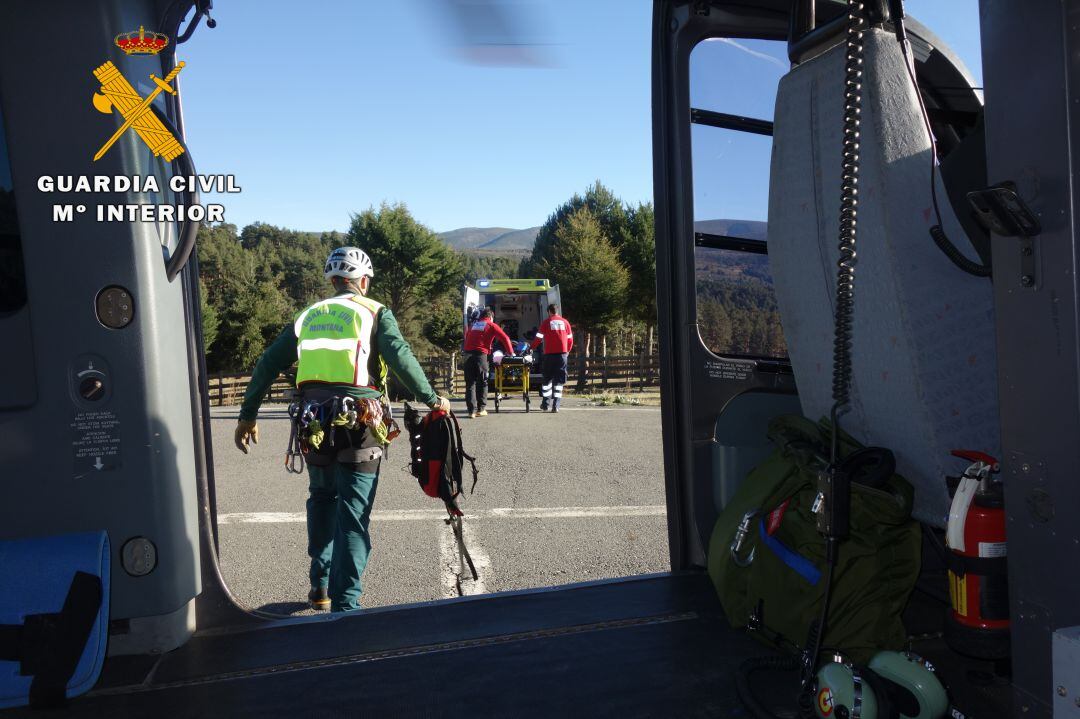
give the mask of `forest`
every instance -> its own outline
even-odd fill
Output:
[[[696,251],[696,289],[699,331],[702,341],[714,353],[782,358],[788,356],[780,322],[780,318],[766,256],[719,249],[709,249],[698,247]]]
[[[264,349],[303,307],[326,296],[329,288],[323,274],[324,260],[333,248],[344,245],[359,246],[371,256],[376,272],[370,296],[390,307],[418,357],[455,353],[462,342],[461,287],[480,278],[544,277],[560,285],[564,314],[574,323],[579,345],[586,353],[636,354],[654,351],[656,318],[654,217],[651,204],[626,204],[598,181],[556,208],[539,230],[532,252],[525,257],[455,250],[442,242],[434,231],[414,218],[405,204],[384,204],[352,214],[348,232],[301,232],[259,222],[240,228],[228,223],[202,227],[196,252],[201,286],[204,342],[209,372],[249,372]],[[782,356],[785,351],[771,282],[764,256],[699,250],[697,291],[700,332],[707,346],[719,353]]]

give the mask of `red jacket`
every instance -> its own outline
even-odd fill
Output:
[[[501,328],[490,319],[474,321],[465,336],[464,348],[465,352],[477,351],[487,354],[491,353],[494,342],[497,338],[506,349],[508,354],[513,355],[513,350],[511,340]]]
[[[559,354],[568,353],[572,350],[573,344],[572,326],[564,317],[556,314],[550,316],[542,322],[535,337],[529,345],[534,350],[543,340],[545,354]]]

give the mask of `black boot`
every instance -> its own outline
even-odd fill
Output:
[[[325,585],[318,587],[313,587],[310,591],[308,597],[310,607],[315,610],[326,610],[330,608],[330,600],[328,594],[328,589]]]

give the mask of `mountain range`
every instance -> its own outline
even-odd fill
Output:
[[[746,220],[715,219],[711,220],[696,220],[693,226],[696,232],[762,241],[766,241],[767,223],[762,221]]]
[[[458,251],[474,251],[488,253],[498,252],[512,254],[522,254],[531,251],[540,228],[538,226],[525,229],[517,229],[497,227],[480,228],[476,227],[461,228],[437,234],[439,238],[448,245]]]
[[[454,250],[488,254],[525,254],[531,251],[540,227],[517,229],[498,227],[467,227],[438,233],[438,237]],[[757,240],[766,240],[766,222],[747,220],[715,219],[695,221],[695,231],[712,234],[734,236]]]

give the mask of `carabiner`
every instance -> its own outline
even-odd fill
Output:
[[[300,474],[304,472],[305,461],[302,452],[289,450],[286,454],[285,463],[285,468],[288,473]]]
[[[735,565],[744,568],[750,566],[754,559],[756,547],[752,548],[750,552],[744,560],[739,555],[744,543],[751,531],[752,521],[760,512],[759,510],[750,510],[745,513],[737,529],[733,540],[729,548],[730,555]]]

